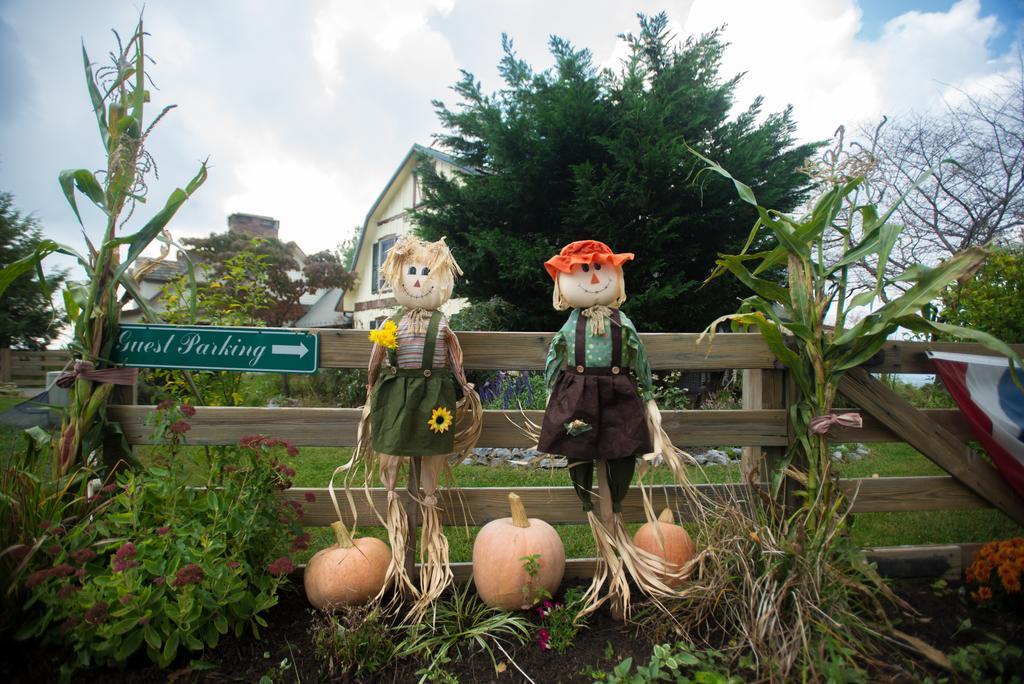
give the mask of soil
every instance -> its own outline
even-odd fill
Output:
[[[301,581],[282,588],[279,604],[264,616],[273,629],[264,630],[262,639],[225,637],[218,647],[201,655],[211,669],[194,668],[185,656],[164,671],[156,667],[142,653],[120,669],[97,669],[76,673],[75,680],[89,679],[90,684],[168,682],[261,682],[313,682],[328,680],[314,651],[309,627],[315,615],[302,596]],[[1010,644],[1024,644],[1024,615],[975,607],[962,598],[957,585],[936,589],[924,581],[896,584],[897,593],[921,614],[917,617],[900,615],[898,628],[947,653],[956,648],[998,636]],[[539,683],[592,682],[587,673],[593,669],[608,671],[622,659],[630,656],[637,665],[648,662],[655,636],[626,626],[603,610],[592,617],[587,629],[579,634],[574,645],[567,653],[542,652],[535,640],[508,650],[515,664]],[[0,661],[0,682],[45,682],[58,680],[59,666],[67,654],[31,644],[8,644],[3,648],[7,655]],[[462,683],[491,682],[517,684],[526,680],[506,658],[497,652],[499,667],[504,663],[504,672],[497,674],[488,655],[480,653],[445,666]],[[423,664],[400,661],[393,669],[362,679],[335,681],[415,683],[419,678],[415,673]],[[924,668],[895,679],[920,680],[926,673],[938,677],[949,674]],[[891,680],[893,671],[875,671],[872,681]],[[894,653],[892,662],[903,662],[904,653]],[[1024,671],[1024,662],[1009,665],[1019,665],[1018,672]],[[287,658],[288,667],[280,667]]]

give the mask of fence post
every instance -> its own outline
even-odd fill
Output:
[[[12,365],[11,348],[0,348],[0,382],[10,382],[12,379]]]
[[[779,369],[744,369],[742,377],[742,408],[746,410],[769,409],[786,409],[785,385],[786,381],[786,371]],[[768,447],[754,446],[743,448],[741,467],[743,480],[752,486],[768,482],[772,463],[782,457],[785,452],[785,447],[773,446]]]

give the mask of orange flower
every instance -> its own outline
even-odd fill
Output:
[[[970,594],[972,599],[979,604],[987,601],[992,598],[992,590],[987,586],[982,586]]]
[[[1019,575],[1016,575],[1008,579],[1003,579],[1003,586],[1007,593],[1012,594],[1020,593],[1021,589],[1021,581]]]

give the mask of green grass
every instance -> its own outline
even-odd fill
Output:
[[[994,509],[885,513],[860,513],[852,517],[852,537],[862,546],[980,542],[1024,534],[1024,530]],[[884,477],[942,475],[943,471],[906,444],[876,444],[863,460],[839,464],[838,469],[843,477]],[[571,483],[564,470],[525,469],[513,466],[464,466],[460,464],[453,467],[454,478],[460,487],[508,487],[567,486]],[[351,449],[307,447],[297,457],[284,459],[296,471],[295,486],[325,488],[335,468],[350,459]],[[557,525],[569,557],[588,557],[594,554],[593,543],[586,525]],[[452,561],[471,560],[472,542],[479,528],[448,527],[445,532],[449,537]],[[696,482],[736,482],[741,477],[737,466],[690,469],[690,477]],[[4,454],[21,443],[20,430],[0,426],[0,448]],[[330,531],[325,528],[312,529],[315,549],[331,544]],[[650,480],[655,483],[670,483],[672,478],[666,468],[656,468]],[[197,459],[202,452],[200,447],[188,447],[181,456]],[[383,537],[383,529],[361,527],[360,534]],[[153,447],[138,447],[137,453],[144,462],[153,451]],[[530,511],[533,516],[542,517],[541,511]]]

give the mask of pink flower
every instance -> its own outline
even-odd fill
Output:
[[[155,530],[156,534],[161,536],[165,535],[169,533],[171,529],[169,526],[165,526],[158,528]]]
[[[304,493],[304,495],[305,500],[309,503],[313,503],[316,501],[316,497],[314,493],[312,492],[308,492],[308,491]]]
[[[181,410],[183,415],[190,418],[195,416],[196,412],[196,408],[191,405],[186,403],[181,405]]]
[[[169,429],[172,433],[179,434],[183,434],[187,432],[191,429],[191,424],[184,420],[178,420],[170,425]]]
[[[226,567],[233,569],[238,568],[241,564],[237,561],[233,560],[226,562]]]
[[[120,596],[119,600],[122,605],[126,605],[131,602],[134,597],[130,594]]]
[[[76,578],[80,579],[78,580],[84,579],[87,574],[87,573],[84,567],[78,569],[75,573]]]
[[[203,569],[195,563],[190,563],[176,572],[175,577],[172,583],[173,587],[185,586],[193,584],[199,584],[204,578],[205,574]]]
[[[49,571],[52,577],[65,577],[75,573],[75,568],[69,564],[63,563],[53,568]]]
[[[98,602],[85,613],[84,618],[87,623],[92,624],[101,624],[107,620],[108,612],[108,604],[103,601]]]
[[[51,576],[50,570],[39,570],[30,574],[26,579],[24,586],[28,589],[33,589]]]
[[[126,542],[115,552],[115,557],[119,559],[124,559],[134,557],[137,553],[137,549],[132,542]]]
[[[294,565],[291,559],[285,555],[277,559],[270,564],[267,569],[270,574],[277,576],[286,575],[294,570]]]
[[[297,536],[291,544],[291,550],[296,551],[308,549],[310,538],[310,533],[304,533]]]
[[[150,622],[150,618],[149,616],[140,617],[137,624],[140,626],[144,626],[149,624]]]
[[[541,628],[538,633],[538,643],[541,650],[545,651],[549,650],[549,642],[550,636],[548,630]]]
[[[158,585],[163,585],[166,581],[164,577],[163,576],[159,576],[157,577],[156,577],[152,580],[153,584]]]
[[[92,549],[84,548],[75,551],[70,554],[73,560],[78,563],[85,563],[97,557],[97,554]]]
[[[291,444],[286,444],[286,452],[288,455],[293,457],[299,455],[299,449]]]

